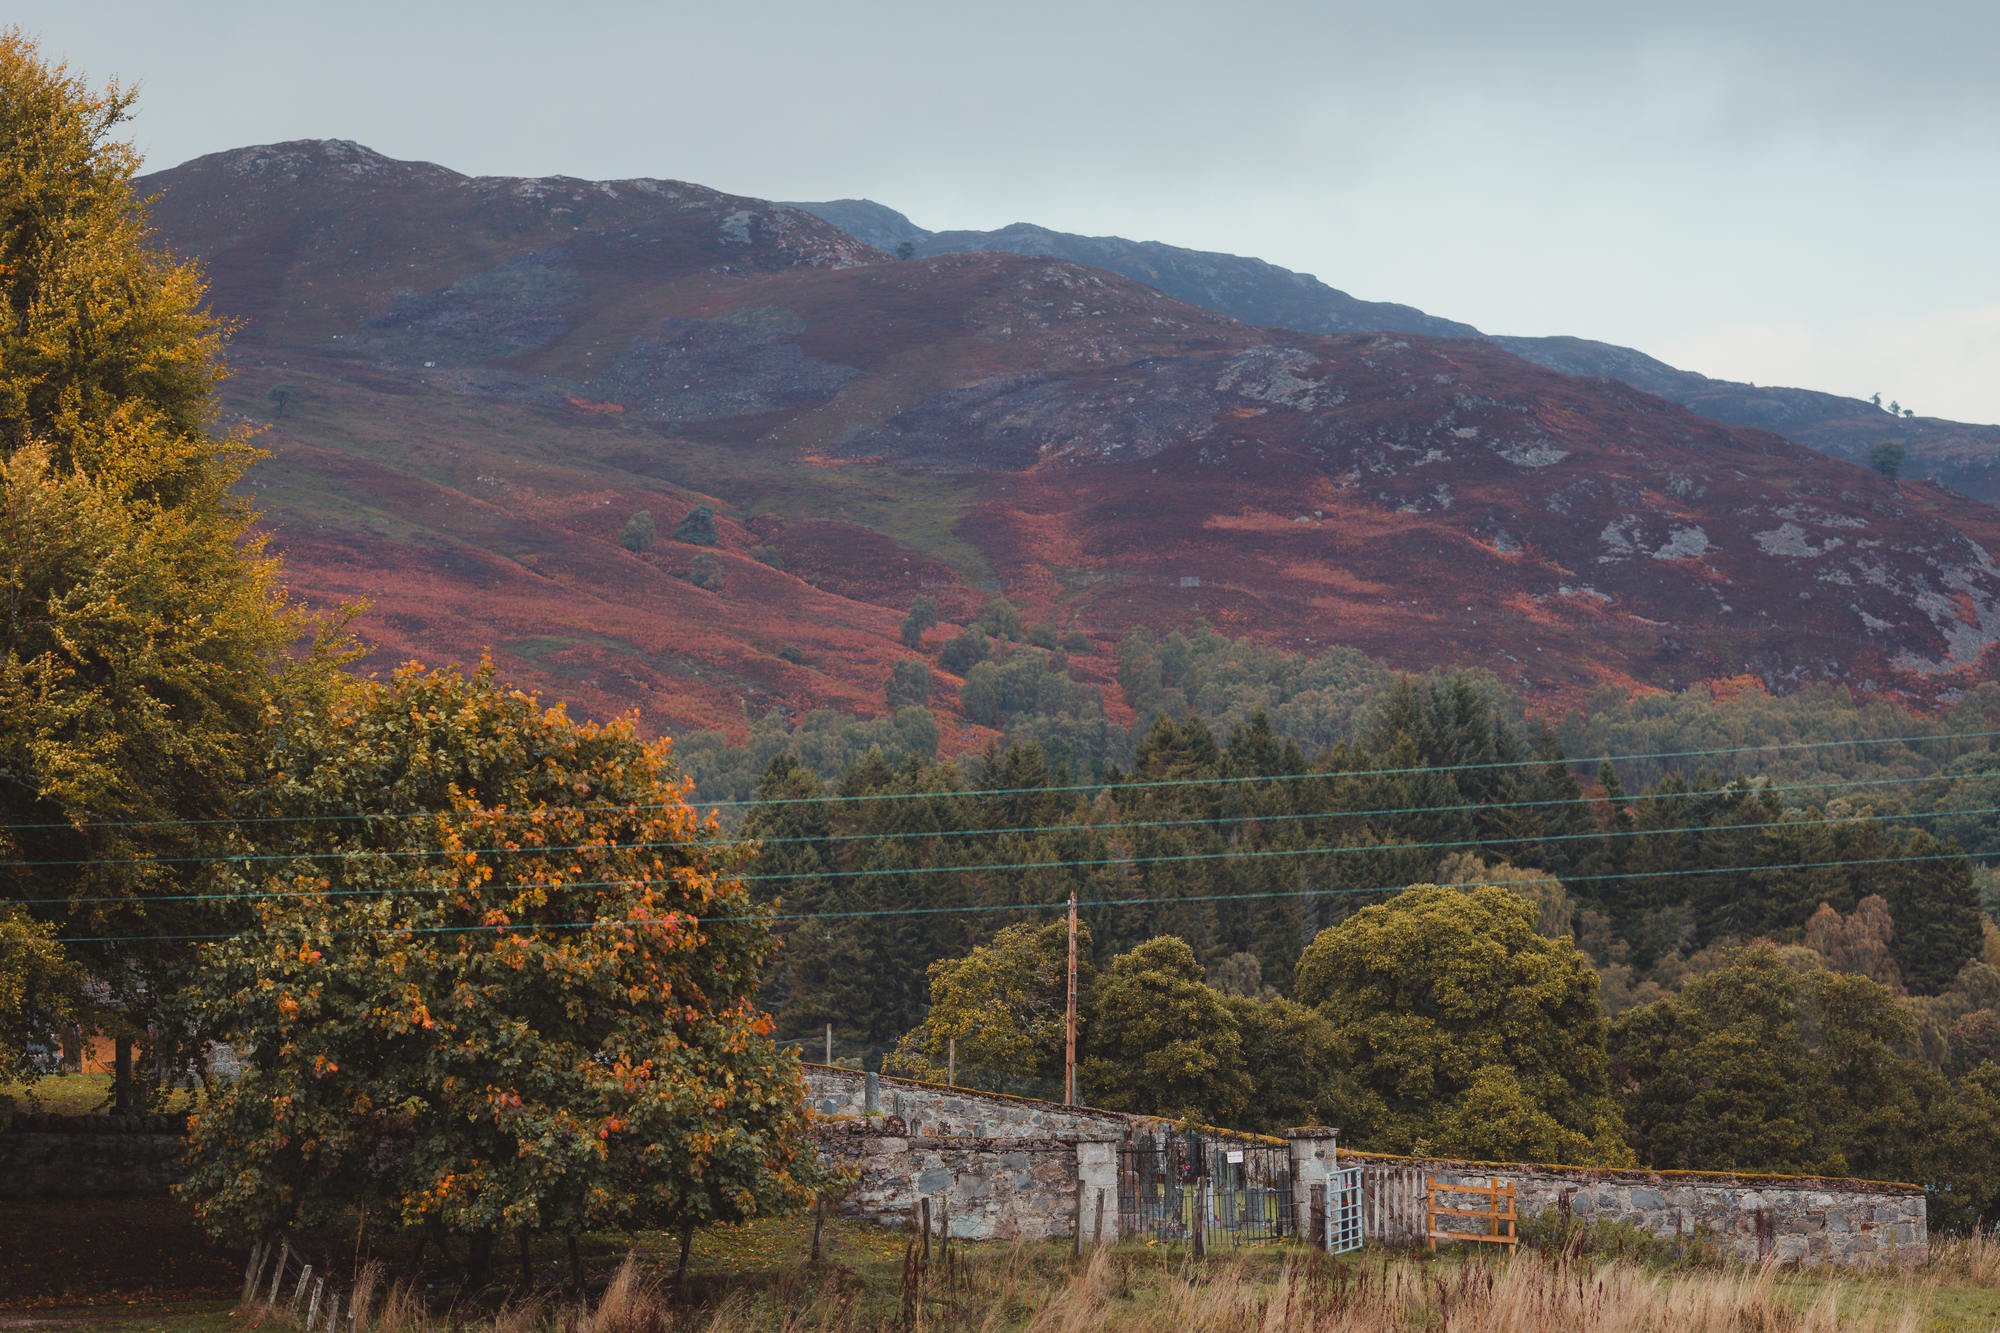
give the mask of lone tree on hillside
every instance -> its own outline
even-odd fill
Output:
[[[910,610],[901,625],[900,633],[902,641],[907,648],[916,649],[921,648],[924,632],[938,623],[939,607],[935,596],[921,593],[913,602]]]
[[[0,325],[0,860],[19,863],[0,882],[0,893],[41,923],[40,938],[83,937],[64,951],[92,980],[119,1048],[118,1104],[134,1101],[132,1041],[150,1026],[168,1064],[199,1047],[184,1015],[169,1011],[199,937],[225,933],[246,920],[240,906],[198,893],[204,858],[230,840],[234,804],[270,713],[332,683],[328,655],[287,656],[305,629],[251,527],[255,516],[229,490],[252,457],[244,436],[216,429],[221,327],[206,311],[200,273],[160,248],[133,196],[136,150],[113,138],[133,99],[116,86],[101,92],[45,62],[18,30],[0,30]]]
[[[650,511],[641,509],[631,516],[622,527],[618,539],[621,546],[636,553],[643,553],[652,547],[656,539],[656,527]]]
[[[287,416],[290,406],[300,398],[301,392],[298,386],[289,382],[280,382],[271,388],[268,395],[274,406],[276,416],[281,419]]]
[[[1906,448],[1901,442],[1892,440],[1879,442],[1871,448],[1868,455],[1868,466],[1893,482],[1897,480],[1906,457]]]
[[[712,546],[718,543],[719,537],[711,507],[704,504],[693,509],[677,524],[673,534],[675,540],[695,545]]]
[[[412,668],[323,714],[293,720],[275,768],[258,787],[271,849],[294,857],[237,867],[235,888],[255,902],[260,929],[209,949],[197,990],[232,1045],[253,1054],[241,1079],[220,1085],[190,1128],[186,1196],[215,1235],[245,1240],[328,1223],[352,1208],[393,1224],[437,1229],[469,1239],[467,1283],[479,1284],[498,1237],[664,1227],[688,1242],[695,1227],[791,1210],[830,1180],[809,1145],[797,1061],[776,1049],[753,997],[773,937],[737,872],[744,853],[687,807],[663,744],[641,742],[626,723],[586,726],[496,683],[489,664],[471,679]]]

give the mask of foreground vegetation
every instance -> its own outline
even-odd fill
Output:
[[[666,1279],[673,1238],[650,1235],[599,1275],[585,1300],[565,1291],[490,1296],[479,1302],[426,1300],[422,1281],[390,1283],[371,1265],[355,1290],[367,1312],[361,1326],[382,1333],[492,1329],[496,1333],[601,1333],[908,1330],[1051,1333],[1075,1330],[1305,1330],[1352,1333],[1453,1329],[1489,1333],[1551,1329],[1662,1333],[1817,1333],[1839,1329],[1956,1333],[2000,1324],[2000,1247],[1985,1239],[1940,1242],[1927,1265],[1909,1272],[1837,1273],[1670,1257],[1659,1247],[1608,1234],[1559,1238],[1513,1257],[1375,1250],[1337,1260],[1291,1248],[1260,1247],[1194,1260],[1178,1248],[1130,1242],[1076,1259],[1062,1243],[956,1245],[925,1262],[902,1234],[846,1221],[828,1224],[822,1263],[804,1262],[809,1229],[799,1221],[770,1221],[717,1230],[706,1237],[684,1288]],[[88,1319],[91,1326],[180,1333],[288,1325],[257,1308],[231,1314],[215,1299],[191,1299],[139,1308],[47,1311],[50,1320]]]

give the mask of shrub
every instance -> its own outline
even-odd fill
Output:
[[[649,510],[640,510],[633,514],[623,525],[618,538],[620,545],[634,552],[645,552],[652,547],[656,539],[656,526]]]
[[[891,708],[926,705],[930,699],[933,685],[933,675],[928,665],[915,659],[904,659],[895,663],[885,686],[886,701]]]
[[[713,554],[705,552],[694,557],[686,577],[689,582],[695,586],[711,592],[722,592],[724,585],[724,575],[721,563]]]

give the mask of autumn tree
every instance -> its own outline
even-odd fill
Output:
[[[497,683],[489,665],[471,678],[409,669],[325,713],[294,722],[258,790],[269,858],[240,867],[241,891],[257,902],[257,930],[206,949],[197,994],[248,1064],[191,1122],[186,1195],[215,1234],[248,1238],[322,1223],[352,1207],[390,1223],[469,1236],[475,1282],[497,1236],[648,1227],[680,1231],[789,1209],[823,1181],[805,1136],[802,1084],[794,1060],[777,1052],[752,997],[772,937],[736,872],[741,853],[685,804],[663,743],[641,743],[626,724],[582,726]]]
[[[214,401],[223,328],[206,313],[199,272],[162,252],[131,189],[138,155],[112,135],[128,115],[132,94],[115,86],[102,91],[41,61],[33,45],[13,30],[0,34],[0,442],[0,862],[0,892],[58,930],[108,1001],[126,1067],[130,1036],[150,1022],[155,1040],[190,1036],[183,1016],[165,1012],[191,954],[188,939],[238,924],[226,900],[190,896],[208,856],[228,837],[232,807],[274,698],[332,687],[325,656],[293,664],[284,651],[303,631],[251,526],[254,516],[229,490],[253,455],[242,436],[219,428]]]
[[[1385,1151],[1452,1153],[1487,1158],[1617,1165],[1629,1160],[1611,1087],[1596,977],[1571,938],[1550,939],[1535,932],[1537,906],[1505,889],[1417,885],[1319,934],[1299,962],[1294,997],[1317,1008],[1335,1027],[1335,1119],[1357,1144]]]

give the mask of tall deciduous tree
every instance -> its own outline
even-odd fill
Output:
[[[1093,1106],[1228,1124],[1241,1115],[1254,1089],[1244,1062],[1243,1041],[1238,1019],[1223,995],[1206,985],[1203,971],[1188,943],[1177,937],[1162,935],[1116,958],[1104,972],[1089,1012],[1087,1056],[1079,1065],[1081,1092]]]
[[[33,45],[13,30],[0,34],[0,476],[0,862],[0,891],[63,932],[115,1008],[166,1033],[162,1010],[188,959],[187,936],[228,928],[230,917],[219,900],[185,897],[221,837],[268,705],[280,690],[327,687],[326,659],[294,669],[283,651],[303,630],[250,528],[253,516],[228,490],[253,455],[242,436],[218,429],[213,400],[222,328],[205,313],[199,273],[160,252],[131,193],[137,154],[110,136],[127,115],[132,95],[114,86],[102,92],[41,61]]]
[[[795,1061],[778,1053],[752,996],[772,939],[735,869],[741,855],[683,802],[664,744],[642,744],[626,725],[584,726],[500,686],[486,667],[471,679],[406,670],[389,685],[292,727],[262,788],[272,843],[292,855],[257,865],[260,929],[207,950],[198,993],[250,1064],[192,1123],[186,1192],[217,1234],[247,1236],[324,1221],[354,1204],[395,1223],[441,1227],[471,1237],[475,1279],[496,1235],[646,1226],[684,1229],[791,1208],[823,1180],[804,1136],[803,1090]]]
[[[1630,1160],[1611,1088],[1596,977],[1571,938],[1551,939],[1534,932],[1537,906],[1501,888],[1470,891],[1420,884],[1319,934],[1299,962],[1294,995],[1319,1009],[1337,1029],[1334,1101],[1340,1123],[1357,1144],[1384,1150],[1449,1152],[1486,1157],[1617,1165]]]

